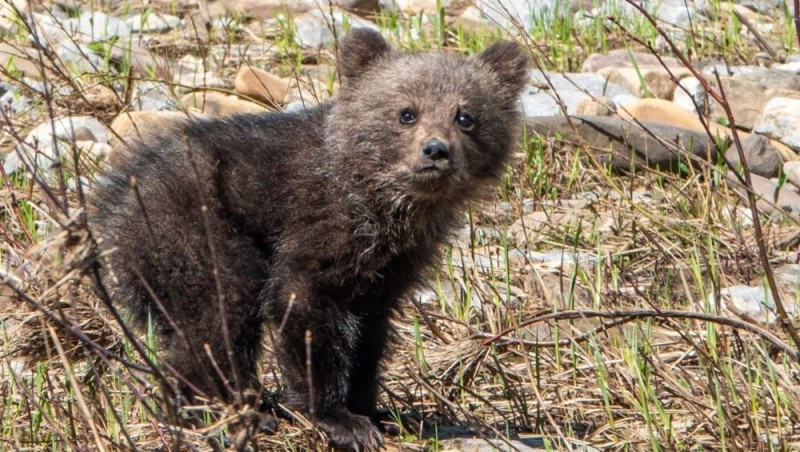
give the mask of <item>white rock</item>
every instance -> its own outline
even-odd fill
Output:
[[[5,92],[0,98],[0,107],[4,111],[3,115],[16,116],[28,109],[31,101],[16,88],[12,88]]]
[[[103,71],[110,70],[109,69],[104,59],[97,55],[88,46],[69,40],[67,40],[56,46],[55,50],[56,54],[71,72],[76,75],[81,75],[87,73],[91,74]]]
[[[774,97],[768,101],[764,108],[755,125],[754,131],[778,140],[795,150],[800,152],[800,99],[789,98],[785,97]]]
[[[721,304],[724,312],[730,312],[744,319],[751,320],[760,323],[774,323],[777,318],[775,304],[770,290],[762,286],[753,287],[742,285],[728,287],[720,290]],[[797,316],[796,305],[792,302],[783,299],[784,305],[791,317]],[[715,301],[712,293],[709,300],[709,305],[714,306]]]
[[[296,28],[295,39],[296,43],[302,47],[315,49],[328,47],[332,46],[336,35],[340,40],[344,35],[343,23],[347,22],[351,28],[367,28],[379,32],[379,28],[373,23],[352,14],[342,11],[338,11],[328,12],[315,9],[309,13],[296,18],[295,23]],[[334,36],[334,29],[336,33]]]
[[[164,14],[138,14],[127,19],[126,22],[132,32],[149,32],[154,33],[165,32],[178,27],[181,23],[181,19],[176,16]]]
[[[796,61],[792,62],[788,62],[783,64],[776,64],[772,66],[772,69],[776,69],[796,73],[800,73],[800,61]]]
[[[130,36],[131,32],[129,25],[123,21],[100,11],[85,11],[78,18],[78,31],[83,39],[88,42],[108,40],[113,37],[125,38]]]
[[[680,80],[679,84],[676,88],[673,95],[673,103],[689,111],[694,112],[698,111],[698,106],[701,112],[706,110],[705,106],[708,101],[708,95],[700,81],[694,77],[687,77]]]

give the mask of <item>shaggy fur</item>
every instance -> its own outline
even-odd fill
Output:
[[[376,414],[379,365],[392,331],[391,319],[400,302],[438,256],[440,247],[453,227],[461,221],[465,205],[501,175],[518,131],[517,95],[527,79],[527,60],[520,46],[502,41],[470,60],[443,53],[398,54],[375,32],[354,30],[343,42],[341,71],[347,80],[338,97],[310,111],[243,116],[178,123],[170,135],[151,136],[133,146],[94,196],[93,225],[110,255],[107,267],[114,278],[113,302],[130,310],[140,323],[150,314],[159,328],[165,363],[177,370],[185,380],[208,394],[230,399],[236,390],[257,385],[256,368],[265,327],[270,326],[277,337],[276,350],[289,405],[310,414],[335,447],[355,450],[378,448],[383,438],[370,418]],[[225,328],[232,347],[226,347]]]

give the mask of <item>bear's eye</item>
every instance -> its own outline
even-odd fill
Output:
[[[406,108],[401,111],[399,118],[401,123],[407,125],[415,123],[417,119],[417,115],[411,108]]]
[[[464,131],[469,131],[473,129],[475,124],[474,120],[471,115],[460,111],[457,115],[456,120],[457,125]]]

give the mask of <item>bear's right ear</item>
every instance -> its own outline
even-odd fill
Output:
[[[343,40],[340,51],[339,69],[341,74],[349,80],[352,80],[367,71],[370,66],[377,60],[383,56],[392,54],[393,50],[379,32],[364,28],[357,28],[352,30]]]

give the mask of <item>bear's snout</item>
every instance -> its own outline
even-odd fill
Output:
[[[447,144],[437,139],[431,139],[424,142],[421,152],[421,158],[424,160],[429,160],[435,162],[441,160],[448,160],[450,156],[450,146]]]

